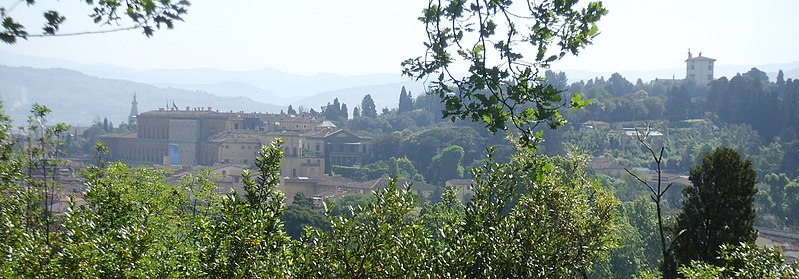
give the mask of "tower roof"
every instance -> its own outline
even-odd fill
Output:
[[[713,59],[708,57],[704,57],[700,54],[699,56],[686,59],[685,62],[692,61],[716,61],[716,59]]]

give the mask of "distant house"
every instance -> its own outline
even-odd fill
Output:
[[[454,189],[457,196],[460,200],[465,202],[471,199],[474,194],[473,188],[476,183],[476,181],[472,179],[452,179],[445,182],[445,188],[450,189]]]
[[[581,123],[581,127],[585,130],[601,130],[608,129],[610,128],[610,124],[606,122],[602,121],[598,121],[590,120],[592,121],[588,121]]]
[[[301,192],[306,195],[323,201],[351,194],[369,194],[377,190],[384,188],[388,183],[387,177],[366,181],[357,181],[347,178],[339,176],[312,177],[284,177],[281,181],[280,190],[286,195],[287,203],[293,202],[293,198],[296,194]],[[435,191],[436,187],[432,185],[421,182],[404,179],[398,179],[396,183],[400,189],[409,189],[421,197],[428,197]]]
[[[614,177],[619,177],[626,173],[625,168],[617,163],[611,158],[607,157],[594,157],[589,161],[589,166],[599,173]]]

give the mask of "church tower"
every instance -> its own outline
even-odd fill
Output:
[[[138,110],[137,105],[136,94],[134,91],[134,93],[131,110],[128,119],[128,124],[131,125],[135,125],[137,122]]]
[[[698,85],[706,85],[710,81],[714,80],[714,62],[717,60],[707,57],[703,57],[701,51],[697,57],[693,57],[691,52],[689,48],[688,55],[688,59],[684,61],[686,62],[686,80],[692,80]]]

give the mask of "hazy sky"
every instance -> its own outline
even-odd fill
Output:
[[[301,0],[279,1],[249,0],[211,1],[194,1],[184,22],[177,24],[175,29],[157,31],[154,37],[148,39],[137,31],[73,37],[47,38],[34,38],[11,45],[0,44],[0,50],[13,53],[65,59],[86,63],[104,63],[142,69],[205,68],[244,70],[272,68],[296,74],[335,73],[349,75],[373,73],[400,73],[400,61],[423,54],[424,26],[416,20],[427,0],[377,0]],[[799,28],[799,0],[751,1],[717,0],[698,1],[690,0],[655,1],[646,0],[603,1],[610,12],[599,24],[601,35],[579,57],[566,59],[556,64],[556,68],[602,71],[632,71],[682,67],[689,47],[696,54],[701,51],[704,56],[715,58],[722,65],[758,65],[799,61]],[[64,31],[94,28],[89,22],[85,6],[71,0],[54,2],[58,9],[70,13]],[[24,18],[37,10],[21,6],[12,15]],[[38,21],[28,27],[34,31],[42,24]]]

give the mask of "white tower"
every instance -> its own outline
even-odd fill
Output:
[[[714,62],[717,60],[707,57],[703,57],[701,51],[697,57],[693,57],[689,48],[688,54],[688,58],[689,59],[685,60],[687,69],[686,72],[686,80],[692,80],[698,85],[706,85],[710,81],[714,80]]]

